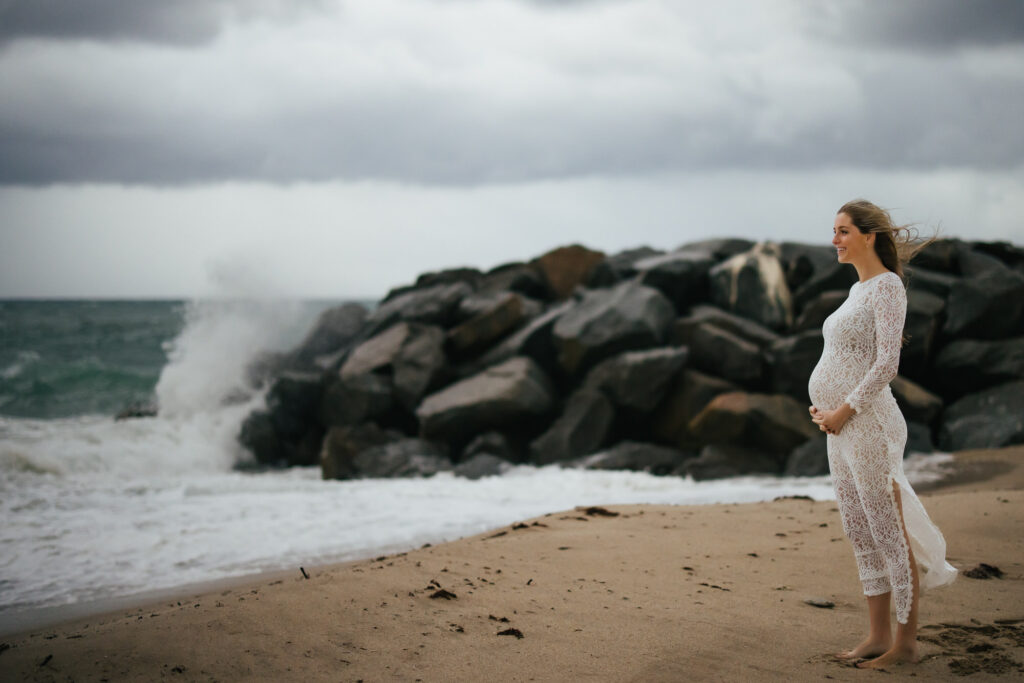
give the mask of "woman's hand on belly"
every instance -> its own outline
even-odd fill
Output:
[[[830,411],[818,408],[812,405],[808,408],[813,422],[818,425],[820,430],[830,434],[839,434],[846,422],[854,413],[853,409],[845,402],[839,408]]]

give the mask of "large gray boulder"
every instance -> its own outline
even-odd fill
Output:
[[[579,459],[573,464],[587,469],[604,470],[624,470],[644,472],[660,476],[672,473],[680,468],[688,459],[692,458],[694,454],[663,446],[635,441],[623,441],[610,448]]]
[[[240,443],[252,452],[259,463],[266,464],[291,466],[315,464],[323,429],[318,419],[318,410],[323,388],[319,373],[284,372],[275,380],[267,394],[265,411],[255,411],[243,422],[239,436]]]
[[[943,408],[942,398],[902,375],[898,375],[890,384],[891,390],[903,415],[908,422],[912,421],[930,425],[937,419]]]
[[[771,243],[760,243],[747,252],[732,257],[711,269],[710,276],[712,303],[740,315],[756,321],[774,330],[784,330],[791,326],[793,319],[793,304],[783,268],[779,258],[780,252],[778,245]]]
[[[1011,381],[1024,380],[1024,336],[994,341],[968,340],[957,340],[944,347],[934,359],[934,380],[948,400]]]
[[[534,464],[541,465],[570,460],[595,451],[603,445],[610,431],[615,414],[612,404],[602,392],[585,388],[576,391],[569,398],[562,413],[545,432],[530,444],[530,459]]]
[[[688,353],[684,347],[663,347],[641,351],[628,351],[611,357],[601,362],[588,373],[582,385],[586,388],[602,392],[618,407],[645,412],[652,411],[660,401],[680,370],[686,364]]]
[[[400,321],[428,323],[447,328],[455,322],[460,301],[473,292],[473,288],[463,280],[448,284],[438,284],[428,287],[405,292],[383,302],[368,316],[365,334],[374,335]]]
[[[371,372],[335,378],[327,386],[320,401],[319,414],[320,422],[326,427],[358,424],[388,413],[394,404],[392,379],[388,376]]]
[[[959,279],[959,277],[946,273],[934,271],[921,266],[915,261],[913,265],[904,265],[904,272],[907,282],[908,293],[914,291],[928,292],[945,300],[953,286]]]
[[[658,291],[630,280],[608,289],[590,290],[584,293],[581,300],[559,317],[551,333],[560,365],[568,375],[581,375],[603,359],[623,351],[660,346],[666,339],[675,313],[671,303]]]
[[[487,272],[480,281],[477,291],[481,293],[493,293],[509,291],[516,292],[533,299],[544,301],[549,300],[549,294],[547,286],[540,274],[533,266],[519,262],[513,262],[500,265]]]
[[[795,312],[800,313],[812,301],[825,291],[844,291],[848,293],[853,284],[859,280],[856,271],[851,265],[835,262],[830,265],[823,265],[814,275],[795,290],[792,296]]]
[[[758,387],[763,382],[765,366],[761,350],[758,346],[712,323],[703,323],[693,330],[689,338],[690,363],[693,367],[709,374],[713,374],[743,386]]]
[[[364,423],[359,425],[337,426],[329,429],[323,439],[319,455],[322,479],[351,479],[360,476],[360,466],[357,461],[359,454],[368,449],[385,444],[396,442],[404,438],[400,432],[382,429],[374,423]]]
[[[527,318],[527,310],[522,296],[511,292],[507,292],[491,300],[492,303],[447,332],[447,344],[453,353],[464,355],[478,352],[519,326]],[[467,310],[466,299],[459,310]]]
[[[767,355],[769,360],[772,392],[790,395],[802,402],[809,404],[808,383],[811,375],[822,355],[824,343],[821,329],[813,329],[788,337],[782,338],[773,345]]]
[[[400,322],[362,343],[352,351],[340,369],[340,378],[344,380],[366,373],[386,373],[391,375],[395,398],[409,410],[413,410],[425,392],[432,388],[443,377],[446,367],[446,359],[443,348],[445,337],[444,331],[437,326],[406,322]]]
[[[741,392],[731,392],[718,395],[691,421],[690,430],[704,443],[727,443],[746,446],[784,458],[797,446],[821,431],[812,423],[806,405],[789,396],[778,394],[771,395]]]
[[[757,474],[779,474],[782,468],[778,456],[753,446],[723,443],[705,445],[698,456],[684,463],[680,470],[681,474],[690,475],[695,481]]]
[[[684,369],[669,388],[664,399],[654,412],[652,418],[652,431],[657,440],[685,451],[700,449],[703,444],[690,429],[690,423],[711,400],[721,394],[738,390],[737,386],[731,382],[690,369]]]
[[[793,449],[787,458],[784,473],[788,476],[820,476],[828,474],[830,470],[828,461],[827,444],[827,437],[823,432],[819,434]]]
[[[520,423],[534,423],[551,411],[554,400],[554,391],[549,379],[536,363],[527,357],[517,356],[427,396],[416,410],[422,434],[426,437],[455,442],[464,442],[474,435],[493,429],[513,428]]]
[[[731,313],[715,306],[705,305],[698,305],[691,308],[689,314],[676,320],[673,326],[671,341],[672,345],[690,345],[695,330],[705,323],[709,323],[751,343],[763,350],[768,348],[780,338],[779,334],[754,321]]]
[[[847,300],[849,292],[845,290],[830,290],[821,293],[804,306],[793,327],[793,332],[801,332],[811,330],[820,330],[825,320]]]
[[[978,448],[997,448],[1009,445],[1024,443],[1024,381],[1015,381],[965,396],[946,408],[938,437],[938,445],[944,452]]]
[[[837,261],[836,251],[834,247],[823,245],[812,245],[790,242],[783,242],[780,246],[781,260],[785,270],[787,283],[791,291],[795,291],[815,275],[833,266]]]
[[[434,442],[413,438],[404,438],[399,440],[372,446],[359,451],[354,457],[353,464],[359,476],[365,478],[427,477],[442,471],[450,471],[452,466],[444,446]]]
[[[908,341],[901,351],[900,364],[900,371],[908,376],[918,379],[925,379],[931,374],[930,369],[936,337],[941,326],[941,316],[945,306],[944,299],[928,291],[910,288],[907,292],[907,310],[904,331]]]
[[[691,250],[686,250],[653,256],[636,262],[637,277],[642,284],[658,289],[670,300],[679,312],[685,311],[694,304],[707,299],[708,290],[708,273],[716,261],[710,253]]]
[[[298,365],[304,367],[315,366],[318,358],[334,355],[356,339],[367,318],[367,309],[358,303],[346,303],[323,311],[303,341],[292,353]]]
[[[455,369],[459,377],[466,377],[477,373],[488,367],[501,363],[515,356],[526,356],[531,358],[547,372],[553,372],[560,369],[557,359],[557,353],[552,336],[554,325],[562,316],[572,308],[574,302],[569,301],[556,304],[540,315],[534,318],[477,358],[463,364]]]
[[[946,319],[943,332],[946,336],[956,338],[995,339],[1024,334],[1024,275],[1004,267],[997,270],[986,272],[972,278],[963,278],[952,286],[946,308]]]

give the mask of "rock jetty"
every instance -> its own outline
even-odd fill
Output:
[[[485,272],[469,267],[422,274],[414,283],[395,288],[372,310],[351,302],[325,311],[299,347],[287,353],[262,356],[249,370],[254,382],[267,384],[266,406],[244,420],[238,440],[265,466],[320,465],[324,478],[427,476],[446,470],[474,478],[502,472],[514,463],[551,464],[709,478],[755,473],[810,475],[826,473],[825,441],[807,417],[807,381],[822,351],[821,323],[843,302],[857,275],[852,267],[837,263],[831,246],[720,239],[687,244],[669,253],[645,247],[608,255],[577,244],[556,249],[528,262],[509,263]],[[939,240],[926,247],[906,270],[908,290],[907,341],[892,389],[909,424],[908,450],[922,451],[1001,447],[1024,442],[1024,250],[1008,243]]]

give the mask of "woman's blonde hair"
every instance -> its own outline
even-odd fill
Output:
[[[896,225],[888,211],[864,199],[855,199],[843,205],[836,214],[846,214],[862,234],[875,234],[874,247],[875,251],[886,268],[904,278],[903,265],[923,248],[935,240],[935,236],[924,240],[919,238],[918,229],[911,224],[905,225]]]

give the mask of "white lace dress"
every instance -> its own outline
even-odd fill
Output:
[[[809,380],[809,395],[815,407],[832,411],[846,402],[856,411],[836,435],[827,435],[828,461],[844,530],[852,544],[865,596],[879,595],[892,591],[899,623],[906,623],[912,600],[912,586],[908,554],[892,482],[900,486],[903,516],[919,570],[922,589],[950,584],[956,576],[956,569],[945,561],[946,543],[939,529],[932,523],[904,474],[902,457],[907,436],[906,424],[888,385],[897,374],[906,309],[906,291],[898,275],[888,272],[854,284],[846,301],[823,323],[824,351]]]

